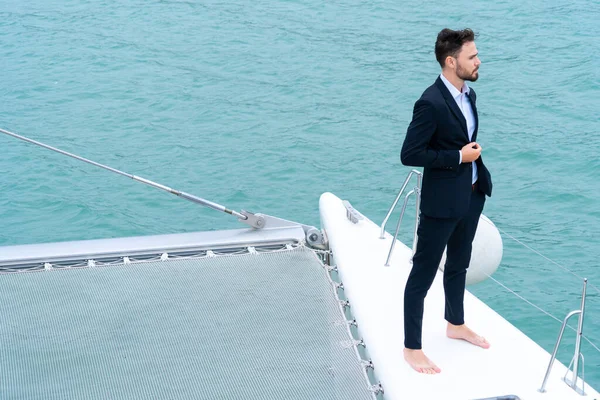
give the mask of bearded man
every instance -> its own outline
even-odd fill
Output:
[[[492,188],[491,177],[481,158],[482,147],[477,143],[479,122],[476,105],[475,91],[467,85],[466,81],[475,82],[479,75],[478,70],[481,63],[475,43],[475,35],[471,29],[458,30],[443,29],[438,35],[435,47],[436,58],[443,70],[433,85],[426,89],[419,100],[415,103],[412,120],[408,128],[401,152],[401,163],[409,166],[424,167],[421,196],[421,211],[417,233],[418,239],[411,272],[407,281],[404,294],[404,359],[418,372],[432,374],[441,372],[439,367],[426,356],[422,349],[421,337],[425,297],[434,279],[444,251],[447,246],[447,260],[444,268],[445,316],[447,323],[447,336],[454,339],[462,339],[485,349],[489,348],[489,343],[465,325],[463,304],[467,269],[470,262],[473,241],[486,196],[491,196]]]

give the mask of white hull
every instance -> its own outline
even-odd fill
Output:
[[[472,329],[486,337],[492,346],[488,351],[471,345],[465,342],[450,339],[445,336],[443,274],[439,271],[426,299],[423,326],[423,346],[428,356],[442,369],[442,373],[435,375],[420,374],[410,368],[403,359],[403,291],[411,266],[412,250],[398,241],[388,268],[384,265],[393,239],[387,232],[384,240],[379,238],[379,226],[366,218],[354,224],[347,219],[345,207],[340,199],[326,192],[320,199],[321,224],[326,234],[359,330],[375,367],[375,372],[383,387],[386,399],[480,399],[511,395],[524,399],[600,399],[600,395],[586,384],[586,397],[579,395],[562,381],[567,368],[556,360],[546,387],[546,393],[538,393],[550,358],[549,353],[469,292],[465,292],[465,308],[466,322]]]

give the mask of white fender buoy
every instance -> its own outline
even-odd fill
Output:
[[[501,236],[497,228],[491,220],[482,214],[479,221],[475,237],[473,241],[471,261],[467,270],[466,284],[470,285],[478,283],[486,279],[496,271],[500,264],[503,253],[503,245]],[[439,267],[443,272],[446,259],[446,252],[445,250]]]

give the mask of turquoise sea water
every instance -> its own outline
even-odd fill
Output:
[[[482,152],[494,179],[494,193],[483,211],[505,232],[596,285],[590,288],[584,334],[600,348],[600,186],[599,182],[600,70],[597,62],[600,4],[597,0],[557,1],[434,2],[346,1],[327,3],[315,1],[88,1],[84,0],[12,2],[0,1],[0,127],[239,210],[245,209],[319,226],[318,201],[321,192],[333,191],[379,224],[409,169],[400,164],[399,152],[415,100],[440,72],[432,51],[436,33],[444,27],[471,27],[479,33],[477,45],[482,63],[479,81],[472,85],[477,92]],[[242,227],[234,218],[203,208],[157,190],[5,136],[0,136],[0,245],[158,234]],[[577,277],[504,235],[504,259],[494,278],[560,319],[579,306],[581,283]],[[489,280],[470,290],[550,352],[560,324]],[[600,389],[600,352],[584,341],[587,381]],[[559,359],[568,364],[574,335],[570,331]],[[402,239],[410,242],[408,226]]]

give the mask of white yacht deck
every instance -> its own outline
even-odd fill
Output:
[[[384,266],[392,240],[388,233],[384,239],[380,239],[379,226],[365,218],[354,224],[347,219],[345,206],[340,198],[326,192],[320,199],[321,222],[329,240],[330,247],[360,332],[374,364],[375,372],[382,384],[386,399],[462,399],[513,398],[542,400],[546,399],[600,399],[600,395],[591,387],[585,385],[586,397],[581,396],[562,381],[567,368],[556,359],[544,393],[539,392],[551,355],[489,307],[467,291],[465,295],[465,311],[467,324],[491,342],[491,349],[485,350],[462,341],[449,339],[445,336],[443,273],[439,271],[426,299],[423,326],[423,346],[427,354],[443,371],[438,375],[417,374],[403,359],[403,291],[410,269],[411,249],[400,242],[397,243],[389,267]]]

